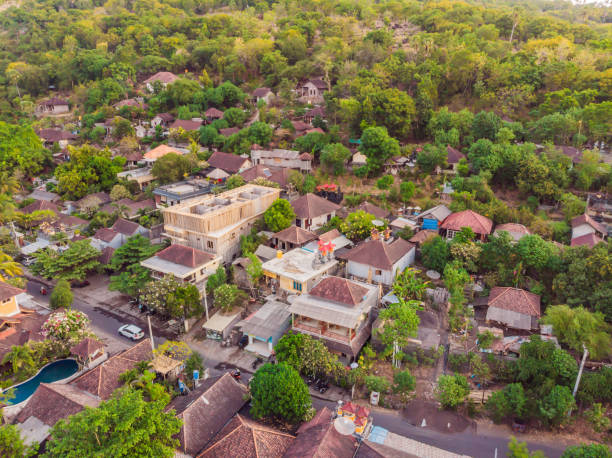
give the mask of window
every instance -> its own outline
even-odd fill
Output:
[[[293,282],[293,289],[297,291],[302,291],[302,284],[300,282],[294,281]]]
[[[332,217],[331,214],[329,214],[328,213],[327,218],[328,223],[330,221]]]
[[[375,275],[381,275],[382,273],[382,271],[378,269],[376,270],[375,271]]]
[[[214,245],[212,241],[207,241],[207,248],[212,249],[214,248]]]

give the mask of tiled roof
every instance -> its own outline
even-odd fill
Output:
[[[458,163],[461,159],[465,158],[465,155],[456,149],[448,145],[447,148],[447,163],[449,164],[453,164]]]
[[[102,250],[100,255],[98,256],[98,260],[101,264],[105,266],[110,264],[113,255],[115,250],[112,246],[107,246]]]
[[[521,289],[509,287],[495,287],[491,289],[488,301],[488,306],[511,311],[527,315],[539,317],[541,313],[540,310],[540,296],[536,294]]]
[[[164,112],[156,114],[158,115],[155,116],[158,117],[164,121],[165,122],[171,122],[175,119],[173,115],[170,113]]]
[[[183,423],[178,438],[180,442],[180,452],[191,455],[195,455],[204,448],[227,423],[245,404],[244,396],[247,392],[246,387],[234,380],[228,372],[223,375],[200,381],[201,385],[187,395],[174,398],[167,407],[167,410],[175,410],[178,418],[182,419]]]
[[[156,254],[155,256],[170,262],[188,267],[194,268],[207,263],[214,259],[214,256],[208,253],[186,246],[177,244],[173,244]]]
[[[587,246],[592,248],[599,243],[604,241],[594,233],[590,233],[571,239],[570,246]]]
[[[168,84],[172,83],[178,79],[178,76],[170,72],[163,71],[155,74],[150,77],[144,81],[145,85],[147,83],[152,83],[156,81],[160,81],[159,82]]]
[[[418,232],[411,238],[410,237],[409,242],[417,244],[420,244],[424,242],[430,238],[435,236],[439,233],[435,230],[426,229]]]
[[[297,217],[301,219],[309,218],[309,219],[332,213],[341,207],[328,200],[314,194],[309,193],[291,201],[291,204]]]
[[[304,161],[310,161],[313,159],[311,154],[305,152],[299,155],[299,159],[303,160]]]
[[[16,423],[22,423],[31,417],[35,417],[48,426],[54,426],[60,419],[64,419],[81,411],[86,407],[97,407],[100,402],[100,399],[70,384],[41,383],[32,396],[28,400],[26,405],[16,418]]]
[[[224,114],[224,112],[217,109],[217,108],[212,107],[205,111],[205,117],[208,118],[215,119],[219,119],[223,118]]]
[[[213,444],[201,453],[197,458],[210,457],[226,458],[230,457],[259,458],[281,458],[294,440],[294,436],[282,432],[254,422],[237,414],[216,436]]]
[[[2,281],[0,281],[0,301],[4,301],[20,294],[25,291]]]
[[[237,127],[228,127],[230,128],[225,128],[219,129],[219,134],[221,134],[223,136],[228,137],[239,132],[241,130]]]
[[[524,225],[516,223],[506,223],[504,224],[496,225],[495,232],[501,231],[505,231],[511,233],[520,233],[528,235],[530,234],[530,232]]]
[[[293,225],[279,232],[275,233],[272,237],[289,243],[301,245],[313,240],[315,240],[318,236],[314,233],[298,227]]]
[[[307,82],[313,83],[312,84],[319,89],[324,89],[325,91],[328,87],[327,83],[321,79],[319,78],[313,78],[315,79],[311,79]]]
[[[460,231],[462,228],[467,227],[471,228],[476,234],[486,235],[490,234],[494,223],[488,218],[477,213],[472,210],[465,210],[450,215],[443,221],[440,227],[443,229],[449,230]]]
[[[390,212],[371,203],[366,201],[362,203],[352,211],[362,210],[368,213],[373,215],[379,219],[384,219],[389,216]]]
[[[77,136],[69,132],[64,131],[59,129],[47,128],[49,129],[42,129],[37,132],[37,135],[42,139],[49,142],[58,142],[62,140],[72,140],[78,138]]]
[[[112,394],[121,384],[118,377],[124,372],[135,367],[138,362],[152,359],[151,341],[147,337],[137,344],[121,353],[111,357],[103,363],[72,381],[70,384],[95,395],[104,400],[109,399]]]
[[[323,241],[324,242],[330,242],[339,237],[342,236],[342,235],[338,229],[333,229],[329,231],[324,233],[319,236],[319,240]]]
[[[257,178],[261,177],[273,182],[278,183],[280,187],[284,187],[287,185],[289,176],[291,169],[283,167],[275,167],[258,164],[240,173],[241,176],[248,182],[255,180]]]
[[[357,442],[355,438],[351,435],[342,435],[335,430],[331,418],[331,413],[327,407],[323,407],[311,421],[300,426],[297,437],[286,452],[284,458],[352,458],[355,454]]]
[[[10,317],[6,320],[11,322],[11,327],[5,329],[0,332],[0,361],[9,352],[14,345],[22,345],[29,341],[42,341],[46,339],[41,333],[41,328],[44,322],[48,319],[48,315],[41,315],[37,313],[22,313]],[[0,318],[0,330],[3,321]]]
[[[324,107],[316,107],[307,111],[305,114],[306,117],[311,117],[313,118],[317,116],[324,118],[326,114],[325,109]]]
[[[144,154],[143,158],[150,160],[156,160],[170,153],[174,153],[180,155],[184,154],[182,152],[176,149],[164,144],[160,144],[160,145]]]
[[[180,120],[176,119],[170,127],[172,129],[176,129],[181,128],[186,131],[195,131],[199,129],[202,125],[201,121],[184,120]]]
[[[296,132],[305,131],[311,128],[312,127],[308,124],[302,121],[298,121],[300,120],[296,121],[291,121],[291,123],[293,126]]]
[[[36,201],[22,208],[20,211],[25,214],[30,214],[35,211],[50,210],[56,213],[56,214],[60,212],[59,207],[55,204],[51,202],[42,200],[36,200]]]
[[[87,337],[77,344],[73,346],[70,350],[71,354],[79,357],[83,360],[87,360],[88,357],[93,354],[100,349],[104,348],[104,343],[100,342],[99,340]]]
[[[235,154],[222,152],[214,152],[210,157],[208,161],[209,165],[215,168],[219,168],[229,173],[237,173],[245,164],[249,160],[247,159]]]
[[[111,202],[110,195],[105,192],[97,192],[92,194],[87,195],[75,202],[75,205],[80,208],[84,204],[88,202],[93,199],[97,199],[101,205]]]
[[[101,228],[96,231],[96,232],[93,237],[94,238],[100,240],[104,242],[109,243],[118,235],[118,233],[112,229],[108,228]]]
[[[323,299],[351,306],[354,306],[362,302],[365,296],[368,292],[368,289],[358,284],[347,279],[334,276],[324,277],[310,292],[310,295]]]
[[[49,99],[42,102],[41,105],[50,106],[56,106],[69,105],[69,103],[67,100],[57,97],[53,97]]]
[[[131,221],[129,221],[123,218],[118,218],[113,225],[111,229],[118,233],[128,236],[134,235],[138,230],[140,226],[139,224]]]
[[[574,228],[583,224],[587,224],[597,231],[603,234],[607,234],[606,228],[601,224],[596,221],[586,213],[571,219],[571,227]]]
[[[269,93],[271,92],[270,88],[266,87],[262,87],[254,90],[252,94],[253,97],[264,97]]]
[[[397,262],[414,248],[414,245],[400,238],[390,243],[386,243],[381,240],[370,240],[362,243],[344,254],[344,258],[351,261],[367,265],[384,270],[391,270],[396,262]]]

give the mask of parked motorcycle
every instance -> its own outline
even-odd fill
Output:
[[[233,376],[235,380],[239,381],[241,378],[241,373],[239,369],[237,368],[233,371],[232,376]]]
[[[252,364],[252,368],[255,369],[262,363],[263,363],[263,359],[261,357],[257,357],[257,358]]]

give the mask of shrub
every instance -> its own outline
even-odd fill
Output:
[[[416,386],[416,380],[414,376],[409,373],[408,369],[403,371],[397,372],[394,376],[394,382],[393,391],[396,393],[406,394],[415,390]]]
[[[438,400],[442,406],[441,407],[455,409],[464,402],[470,391],[470,388],[466,377],[461,375],[441,375],[438,380],[438,385],[435,391]]]
[[[381,393],[386,393],[390,390],[391,386],[390,382],[386,378],[378,376],[365,376],[365,385],[369,392],[373,392],[373,391]]]

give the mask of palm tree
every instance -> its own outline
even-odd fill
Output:
[[[15,262],[12,257],[0,250],[0,280],[5,281],[9,278],[19,276],[23,274],[23,271],[19,263]]]
[[[17,175],[12,174],[8,171],[2,171],[0,174],[0,193],[5,194],[11,196],[17,192],[20,188],[20,184]]]
[[[10,363],[12,365],[13,373],[16,374],[23,369],[27,372],[35,367],[35,363],[33,357],[33,353],[30,347],[26,345],[20,346],[12,346],[10,351],[5,355],[2,361],[2,364]]]
[[[10,221],[14,218],[15,210],[16,206],[11,196],[7,194],[0,194],[0,221],[3,222]]]
[[[146,371],[152,369],[152,366],[150,361],[139,361],[136,365],[136,370],[141,374],[142,374]]]

